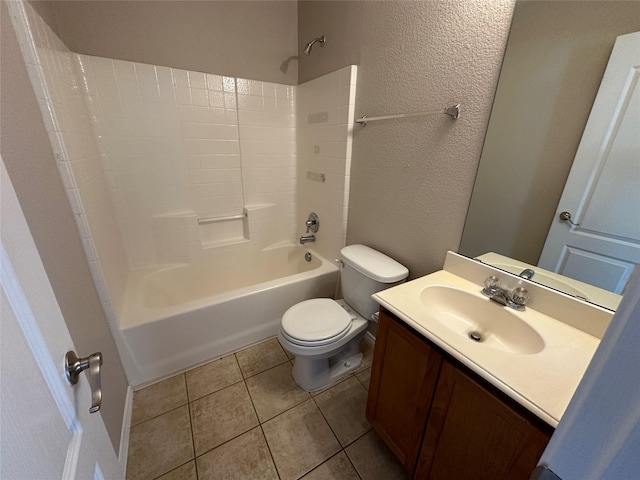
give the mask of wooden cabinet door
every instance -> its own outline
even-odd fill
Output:
[[[509,480],[528,479],[548,442],[552,429],[539,425],[537,421],[530,421],[527,417],[447,361],[444,360],[415,475],[416,479],[448,480],[453,479],[459,480],[502,479]]]
[[[402,322],[393,319],[389,313],[381,309],[375,345],[367,407],[367,418],[376,431],[397,457],[410,474],[414,471],[435,389],[438,374],[442,361],[442,356],[409,327]]]

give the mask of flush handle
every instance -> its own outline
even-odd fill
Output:
[[[101,407],[102,396],[101,389],[101,367],[103,363],[102,352],[96,352],[85,358],[79,358],[74,351],[68,351],[65,356],[65,376],[71,385],[77,384],[81,372],[88,369],[87,375],[91,391],[91,402],[90,413],[94,413],[99,411]]]

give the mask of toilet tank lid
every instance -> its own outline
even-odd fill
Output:
[[[356,244],[344,247],[341,251],[341,256],[343,261],[355,269],[372,279],[384,283],[393,283],[405,279],[409,273],[407,268],[384,254],[364,245]]]

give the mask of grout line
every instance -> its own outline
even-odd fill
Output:
[[[194,400],[189,400],[189,403],[193,403],[219,392],[232,386],[234,386],[244,381],[243,379],[236,381],[209,393],[193,399]]]
[[[314,394],[307,392],[308,397],[304,400],[263,421],[259,418],[255,403],[247,384],[247,380],[288,363],[293,365],[293,359],[289,359],[285,352],[286,360],[267,369],[249,376],[245,377],[237,357],[237,352],[233,352],[234,358],[241,374],[242,379],[195,399],[190,398],[186,377],[187,370],[176,375],[183,375],[187,399],[187,403],[191,433],[193,458],[187,462],[163,474],[164,475],[193,461],[197,477],[198,471],[197,458],[201,457],[206,454],[250,431],[259,426],[278,477],[281,477],[263,427],[264,424],[311,400],[318,409],[340,447],[339,451],[301,476],[307,475],[343,451],[360,480],[362,478],[345,449],[369,433],[371,429],[365,432],[343,447],[326,417],[317,402],[316,397],[326,392],[351,377],[355,377],[362,386],[366,389],[361,380],[357,377],[357,373],[362,373],[362,371],[350,373],[332,385]],[[254,426],[213,448],[196,456],[195,449],[195,437],[191,412],[191,404],[199,400],[235,385],[243,381],[259,425]],[[155,418],[183,407],[185,403],[132,426],[133,428]]]
[[[246,390],[253,408],[256,418],[258,422],[258,426],[261,426],[261,422],[253,399],[251,395],[251,393],[246,383],[246,381],[244,381]],[[265,440],[266,442],[266,437]]]
[[[265,434],[262,423],[259,426],[263,435],[264,440],[268,450],[275,469],[276,470],[276,474],[280,480],[281,477],[275,460],[275,459],[271,450],[271,448]]]
[[[325,421],[330,430],[334,436],[340,447],[342,449],[344,448],[341,443],[327,418],[326,417],[324,413],[318,404],[314,396],[312,399],[314,402],[318,410]]]
[[[373,427],[371,429],[361,435],[354,440],[346,446],[343,449],[347,458],[358,476],[361,480],[363,478],[346,450],[349,446],[353,445],[356,442],[361,439],[368,434],[373,431]]]
[[[254,373],[248,376],[244,376],[244,371],[243,373],[241,368],[240,370],[244,380],[246,381],[247,379],[252,378],[263,373],[268,371],[285,364],[289,362],[289,361],[288,357],[286,360],[282,362],[272,366],[266,369],[256,373]]]
[[[130,427],[130,430],[150,421],[158,418],[159,417],[172,412],[176,410],[185,406],[188,406],[188,401],[187,403],[181,404],[175,407],[165,411],[161,413],[143,421],[135,424]]]
[[[354,374],[354,377],[360,382],[367,392],[368,392],[369,388],[365,385],[364,381],[361,380],[358,376],[358,374]],[[372,367],[368,367],[369,369]],[[360,372],[358,373],[362,373],[364,372]],[[370,373],[371,375],[371,372]]]
[[[195,459],[190,459],[190,460],[162,474],[156,477],[153,477],[153,480],[155,480],[159,479],[165,475],[174,471],[184,466],[193,461],[194,463],[195,461]]]
[[[204,452],[197,456],[195,456],[195,438],[194,441],[194,460],[205,455],[210,452],[221,446],[226,444],[245,434],[256,428],[260,428],[264,442],[267,446],[272,463],[273,461],[273,466],[276,470],[276,474],[280,479],[280,474],[278,471],[278,467],[276,464],[275,458],[273,458],[273,453],[271,453],[271,448],[268,441],[258,415],[258,411],[256,410],[256,406],[254,402],[248,387],[246,380],[242,380],[249,396],[249,400],[258,421],[258,425],[252,427],[248,430],[239,434],[234,437],[227,440],[219,445],[217,445],[211,449]],[[196,460],[196,477],[197,479],[198,467],[198,463]],[[235,382],[234,385],[235,385],[241,382]],[[191,420],[191,416],[189,416],[189,420]],[[192,435],[193,433],[193,427],[192,429]]]
[[[316,470],[329,461],[338,455],[342,452],[344,452],[344,449],[342,449],[337,452],[319,464],[303,474],[299,477],[298,476],[298,480]]]
[[[189,420],[192,442],[192,446],[193,458],[196,474],[196,479],[198,479],[198,467],[196,459],[195,442],[195,436],[194,432],[193,425],[191,410],[191,403],[188,403],[189,415]]]
[[[354,374],[353,373],[349,373],[328,386],[316,391],[312,392],[307,392],[314,398],[323,394],[330,390],[336,386],[346,381],[350,378],[354,376]]]
[[[356,474],[360,480],[364,480],[363,479],[360,473],[353,462],[345,448],[344,450],[343,450],[349,462],[356,473]],[[363,438],[361,437],[360,437],[358,438]]]
[[[195,456],[194,459],[200,458],[218,448],[226,444],[255,429],[259,427],[261,425],[257,424],[259,425],[255,425],[244,431],[227,440],[204,452]]]

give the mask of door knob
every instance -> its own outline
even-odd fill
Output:
[[[100,372],[103,361],[101,352],[96,352],[85,358],[79,358],[74,351],[68,351],[65,356],[65,376],[71,385],[77,384],[80,372],[88,369],[88,379],[91,390],[91,402],[90,413],[94,413],[100,410],[102,398],[101,387],[101,374]]]
[[[579,226],[579,224],[573,222],[571,213],[566,211],[564,211],[559,214],[559,219],[563,221],[567,221],[569,223],[574,226]]]

